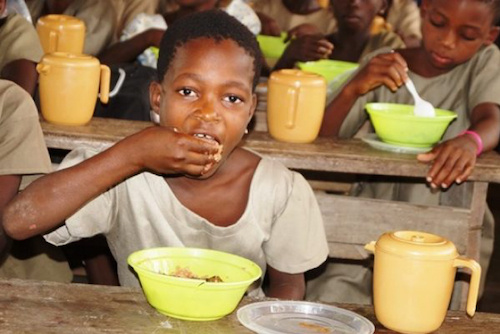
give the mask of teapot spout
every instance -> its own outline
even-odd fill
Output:
[[[368,252],[374,253],[375,251],[375,246],[376,242],[374,241],[372,241],[370,242],[364,246],[365,250],[370,251]]]

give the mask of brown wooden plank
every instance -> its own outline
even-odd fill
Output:
[[[402,202],[393,202],[328,194],[317,190],[315,194],[323,216],[327,238],[330,245],[330,256],[339,258],[360,259],[366,258],[370,254],[362,249],[366,243],[377,240],[379,236],[388,231],[405,230],[418,230],[436,234],[451,240],[455,245],[460,254],[466,254],[468,239],[463,237],[469,235],[470,210],[450,207],[432,207],[416,205]]]

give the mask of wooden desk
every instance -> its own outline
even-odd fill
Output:
[[[363,248],[364,244],[377,238],[381,233],[396,229],[418,229],[441,235],[448,238],[454,242],[460,253],[479,260],[479,246],[482,221],[486,204],[487,182],[500,182],[500,156],[494,152],[489,152],[479,158],[469,183],[474,188],[472,198],[464,199],[463,207],[425,207],[399,202],[392,202],[333,195],[318,191],[317,196],[324,218],[332,257],[355,259],[367,258],[368,254]],[[358,139],[340,140],[321,138],[310,144],[293,144],[275,141],[266,133],[255,131],[245,137],[243,145],[263,155],[280,161],[290,168],[306,171],[314,171],[330,174],[340,173],[385,175],[399,177],[424,178],[428,168],[426,164],[418,163],[413,155],[398,154],[376,150]],[[95,118],[86,126],[62,126],[41,122],[47,146],[51,148],[70,150],[82,145],[105,148],[126,136],[152,125],[152,123],[124,120]]]
[[[140,289],[80,284],[66,284],[36,281],[18,280],[0,280],[0,332],[5,333],[165,333],[220,334],[253,333],[238,322],[235,312],[217,321],[203,322],[182,321],[162,315],[154,310],[146,301]],[[497,333],[500,326],[500,314],[477,313],[472,319],[467,317],[464,312],[454,312],[450,311],[440,329],[434,333],[443,334],[488,334]],[[349,309],[367,318],[376,325],[376,333],[396,333],[382,327],[376,320],[371,306],[336,305],[343,308]],[[245,297],[240,304],[240,306],[257,301]]]

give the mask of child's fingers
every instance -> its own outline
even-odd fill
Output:
[[[437,179],[436,181],[441,187],[446,189],[454,183],[458,177],[462,174],[465,169],[466,163],[463,159],[458,159],[454,162],[454,166],[450,166],[450,170],[445,170],[442,176],[444,178],[441,180]]]
[[[474,168],[474,166],[472,165],[467,165],[463,172],[455,179],[456,184],[460,184],[466,181],[471,174]]]

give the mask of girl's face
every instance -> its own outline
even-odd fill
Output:
[[[160,116],[160,125],[177,128],[180,132],[216,141],[223,146],[222,161],[231,153],[241,140],[255,110],[257,98],[252,89],[254,74],[254,60],[245,50],[232,40],[215,41],[209,38],[199,38],[188,42],[182,46],[178,47],[162,82],[152,84],[151,89],[151,96],[153,108]]]
[[[468,61],[484,45],[488,45],[494,42],[498,33],[498,28],[493,26],[494,14],[491,5],[475,0],[428,0],[423,3],[421,12],[422,20],[423,47],[425,51],[427,66],[439,71],[448,71],[458,65]]]
[[[333,11],[340,28],[350,31],[364,31],[368,32],[374,17],[381,11],[385,10],[386,4],[386,0],[333,0],[331,3]]]

